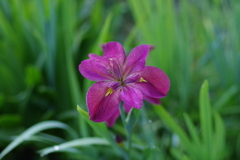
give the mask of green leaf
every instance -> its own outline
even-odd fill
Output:
[[[217,112],[214,112],[215,131],[214,137],[214,141],[213,154],[212,152],[213,156],[213,159],[216,160],[223,159],[223,158],[225,155],[226,148],[225,147],[225,129],[224,124],[220,116]]]
[[[139,113],[140,110],[136,109],[133,108],[129,114],[127,116],[126,121],[125,119],[126,123],[126,127],[129,132],[132,132],[133,128],[135,125],[138,119]]]
[[[211,159],[211,154],[207,154],[207,153],[211,153],[212,147],[212,133],[213,135],[212,129],[213,131],[212,125],[211,110],[209,97],[208,90],[208,82],[206,81],[205,80],[201,88],[200,93],[199,103],[200,111],[200,120],[202,132],[203,142],[206,155],[205,155],[204,159]]]
[[[31,65],[27,67],[25,73],[26,71],[25,82],[27,86],[33,87],[41,81],[42,79],[41,73],[39,69],[34,66]]]
[[[172,148],[171,147],[170,151],[174,158],[178,160],[182,160],[184,156],[183,154],[184,153],[178,150],[180,149]]]
[[[0,94],[0,111],[4,103],[5,99],[5,97],[3,93],[1,91]]]
[[[179,136],[183,142],[184,144],[189,145],[189,140],[187,136],[183,130],[181,128],[174,120],[166,111],[163,107],[164,106],[159,105],[159,106],[154,105],[153,107],[158,116],[162,119],[162,120],[169,128],[170,129],[175,133],[179,135]]]
[[[89,117],[88,113],[83,110],[78,106],[77,105],[77,109],[81,116],[83,116],[83,117],[96,133],[97,133],[106,139],[117,152],[119,155],[126,156],[126,152],[117,146],[116,142],[115,141],[111,135],[110,134],[105,124],[103,123],[97,123],[90,120],[89,121]]]
[[[97,133],[103,137],[110,141],[112,140],[110,136],[109,132],[105,124],[103,123],[97,123],[90,120],[89,121],[89,117],[88,113],[83,110],[78,106],[77,105],[77,109],[80,114],[94,130]]]
[[[159,105],[159,106],[154,105],[153,107],[155,111],[157,114],[169,129],[173,132],[177,134],[180,138],[181,142],[184,147],[192,157],[195,157],[196,152],[197,151],[193,149],[191,145],[190,141],[188,137],[184,131],[174,120],[166,111],[163,107],[164,106]]]
[[[224,104],[225,106],[227,102],[238,93],[239,89],[239,87],[235,85],[231,86],[228,90],[224,91],[224,92],[221,96],[217,98],[216,102],[213,106],[213,108],[219,111],[223,106],[224,108]]]
[[[67,125],[63,123],[56,121],[44,121],[46,122],[41,122],[37,124],[36,124],[25,131],[21,134],[15,139],[2,151],[0,155],[0,159],[1,159],[12,150],[20,144],[25,141],[33,135],[37,133],[47,129],[60,128],[65,130],[74,137],[76,138],[77,136],[75,132]]]
[[[0,127],[8,127],[6,128],[10,127],[14,127],[20,124],[22,120],[22,117],[18,114],[3,114],[1,115],[0,116]]]
[[[240,105],[235,105],[237,106],[231,106],[225,107],[221,109],[220,113],[226,115],[231,115],[231,116],[235,114],[236,116],[236,114],[240,114]]]
[[[110,27],[113,14],[112,16],[111,12],[107,17],[101,30],[100,35],[99,35],[97,40],[95,44],[93,49],[92,49],[90,53],[94,53],[98,55],[100,55],[101,51],[100,46],[100,44],[106,42],[107,38],[108,38]]]
[[[198,133],[191,119],[188,114],[185,113],[184,115],[184,119],[186,124],[191,137],[193,141],[197,146],[195,147],[200,147],[200,139],[198,135]]]
[[[39,152],[41,156],[44,156],[50,153],[56,152],[60,152],[59,151],[68,149],[74,147],[86,146],[91,145],[109,145],[109,142],[106,140],[102,138],[92,137],[90,138],[86,138],[78,139],[70,141],[57,145],[40,150]]]
[[[50,145],[57,144],[65,142],[65,140],[59,137],[52,135],[44,133],[39,133],[39,134],[31,136],[32,137],[28,138],[28,141],[31,141],[44,143]]]

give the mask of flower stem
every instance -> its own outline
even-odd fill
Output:
[[[126,135],[127,145],[126,147],[128,156],[127,159],[132,159],[130,158],[131,144],[131,137],[132,129],[129,129],[129,127],[127,125],[126,119],[123,106],[123,103],[121,103],[120,108],[120,113],[122,122],[124,127],[126,131]]]

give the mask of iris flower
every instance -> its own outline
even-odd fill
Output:
[[[154,104],[159,104],[162,97],[165,97],[170,87],[170,81],[166,74],[158,68],[150,66],[145,66],[147,56],[149,52],[153,47],[149,45],[139,45],[132,50],[127,57],[121,44],[117,42],[108,42],[102,46],[103,51],[104,53],[102,57],[91,53],[89,55],[89,59],[82,61],[79,67],[80,73],[86,78],[97,82],[90,87],[87,93],[86,99],[90,120],[97,122],[101,122],[106,121],[108,126],[113,126],[120,114],[119,107],[121,102],[124,102],[123,106],[127,113],[133,108],[140,109],[143,104],[143,100],[146,100]]]

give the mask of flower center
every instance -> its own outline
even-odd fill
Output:
[[[121,80],[119,81],[121,85],[121,86],[125,86],[124,80],[123,79],[119,79]]]

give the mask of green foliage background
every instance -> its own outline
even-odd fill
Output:
[[[129,158],[124,146],[117,145],[114,139],[115,134],[121,136],[124,144],[126,134],[120,119],[113,128],[107,128],[103,123],[94,123],[88,120],[85,96],[88,88],[93,82],[83,78],[78,70],[78,66],[82,60],[87,59],[88,53],[103,54],[99,45],[111,41],[117,41],[122,43],[127,54],[136,46],[142,44],[150,44],[156,46],[148,56],[147,64],[158,67],[165,71],[171,80],[171,88],[167,97],[162,99],[162,106],[151,106],[147,102],[139,112],[139,119],[133,131],[132,141],[131,159],[161,159],[165,160],[172,159],[201,160],[240,159],[240,127],[240,70],[240,1],[236,0],[147,0],[21,0],[1,0],[0,5],[0,152],[0,158],[8,160],[17,159],[33,160],[38,159],[48,160],[53,159],[125,159]],[[77,104],[81,107],[80,116],[76,109]]]

